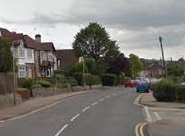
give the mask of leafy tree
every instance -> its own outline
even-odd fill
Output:
[[[13,59],[11,51],[11,42],[5,39],[0,38],[0,72],[7,72],[12,71],[12,67]]]
[[[117,42],[110,40],[110,38],[108,34],[104,28],[98,24],[96,23],[90,23],[86,28],[82,29],[81,30],[75,37],[75,40],[73,44],[73,47],[77,55],[78,56],[82,56],[91,57],[95,59],[97,61],[102,57],[104,57],[107,52],[109,52],[110,49],[116,49],[118,48],[115,43]]]
[[[140,72],[143,70],[143,64],[137,55],[131,54],[129,56],[129,61],[130,73],[133,78],[135,78],[139,73]]]
[[[109,73],[113,73],[117,75],[121,75],[121,73],[127,73],[129,69],[129,63],[128,59],[123,55],[125,54],[118,54],[118,56],[114,57],[111,59],[111,57],[108,61],[107,59],[108,65],[108,67],[107,72]]]
[[[184,75],[184,68],[180,66],[175,64],[170,64],[172,65],[168,65],[167,70],[169,76],[171,76],[180,77]]]

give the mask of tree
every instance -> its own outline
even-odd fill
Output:
[[[180,77],[184,75],[184,68],[178,65],[174,64],[170,64],[169,66],[168,64],[167,71],[169,76],[171,76]]]
[[[95,59],[97,61],[101,58],[99,57],[103,57],[107,54],[106,53],[110,51],[110,49],[118,49],[118,47],[116,45],[116,41],[112,41],[109,36],[105,29],[103,27],[96,23],[90,23],[86,28],[82,29],[81,30],[75,37],[75,41],[73,43],[73,47],[77,56],[80,57],[80,56],[91,57]]]
[[[5,39],[0,38],[0,72],[7,72],[12,71],[13,64],[11,63],[13,63],[13,59],[11,51],[11,42]]]
[[[121,75],[119,74],[124,73],[126,74],[128,72],[129,68],[129,63],[128,59],[123,55],[125,54],[120,53],[122,54],[119,54],[115,57],[114,57],[108,61],[107,59],[108,65],[108,67],[107,72],[109,73],[113,73],[117,75]]]
[[[129,56],[129,62],[130,72],[132,77],[135,78],[139,73],[140,72],[143,70],[143,64],[137,55],[131,54]]]

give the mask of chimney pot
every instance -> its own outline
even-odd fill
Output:
[[[36,34],[35,37],[36,42],[37,42],[41,43],[41,35],[40,34]]]

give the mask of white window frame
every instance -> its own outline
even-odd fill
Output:
[[[33,57],[33,53],[32,49],[27,49],[27,58],[32,59]]]
[[[19,65],[18,68],[18,74],[19,78],[25,78],[26,76],[26,65]]]

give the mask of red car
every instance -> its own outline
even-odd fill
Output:
[[[135,80],[127,80],[125,83],[125,87],[130,87],[131,88],[136,87],[137,83]]]

